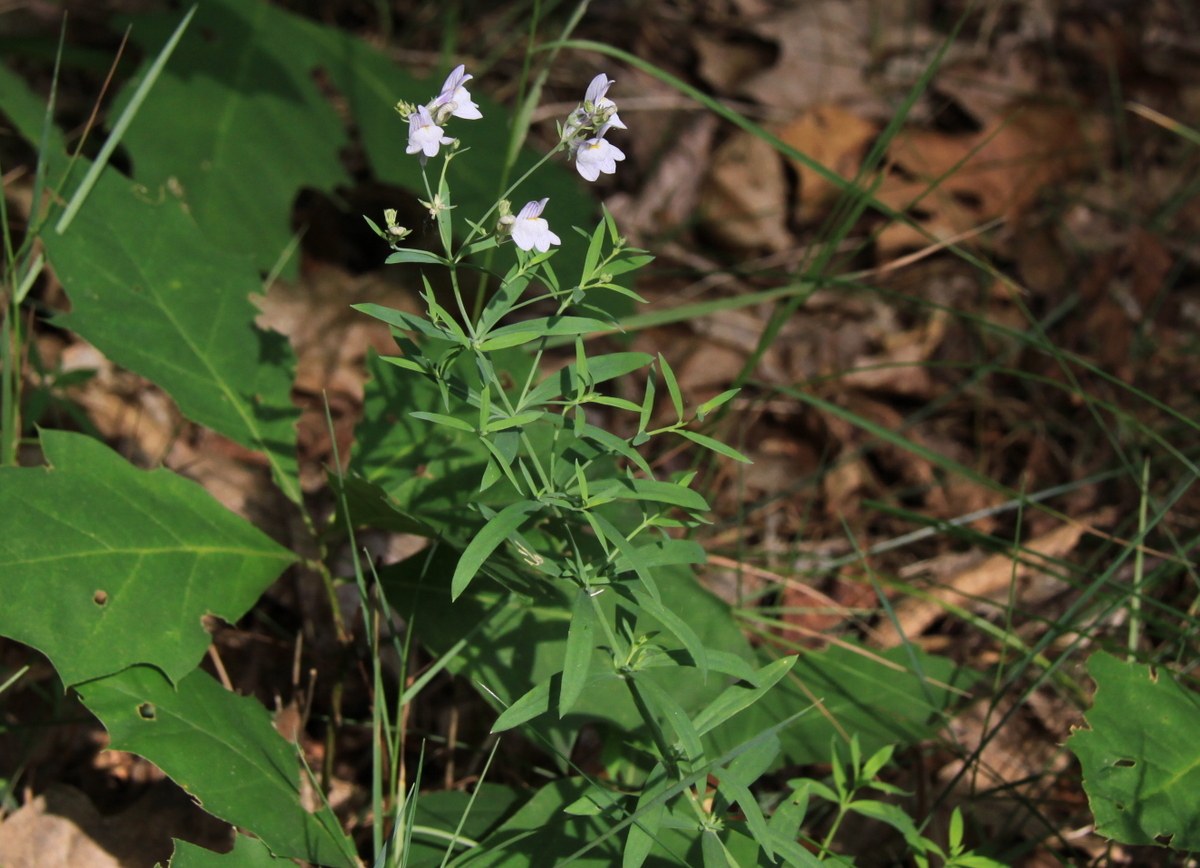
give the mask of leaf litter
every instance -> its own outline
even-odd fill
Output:
[[[1088,481],[1114,461],[1114,446],[1081,432],[1091,424],[1085,394],[1122,409],[1151,431],[1167,423],[1165,414],[1078,365],[1070,366],[1013,335],[1037,320],[1054,345],[1194,417],[1195,334],[1200,318],[1193,237],[1200,223],[1195,195],[1183,195],[1196,164],[1176,142],[1112,109],[1111,94],[1096,92],[1111,59],[1128,99],[1144,97],[1170,116],[1194,116],[1197,87],[1180,56],[1199,56],[1183,36],[1172,40],[1159,4],[1146,4],[1141,31],[1037,2],[981,4],[876,167],[864,163],[901,97],[930,63],[947,29],[922,7],[857,0],[823,0],[790,8],[747,2],[682,5],[685,15],[649,12],[644,33],[618,36],[599,18],[583,26],[754,113],[780,138],[845,180],[856,179],[908,223],[868,214],[859,221],[750,371],[751,385],[713,432],[755,458],[754,467],[711,466],[719,520],[707,539],[712,583],[733,603],[778,608],[774,641],[807,645],[854,636],[883,647],[909,641],[981,666],[1010,652],[969,629],[959,612],[1008,628],[1023,642],[1034,642],[1077,593],[1070,566],[1091,556],[1106,532],[1131,536],[1126,519],[1139,494],[1126,484]],[[639,179],[608,192],[607,202],[632,237],[655,248],[660,266],[639,288],[655,309],[744,295],[804,281],[829,218],[842,208],[838,186],[744,131],[728,127],[631,71],[620,82],[658,99],[628,149]],[[390,352],[389,336],[346,312],[347,299],[404,306],[411,290],[377,274],[354,275],[345,257],[325,250],[325,261],[306,253],[298,283],[273,285],[260,302],[260,325],[288,335],[300,362],[293,397],[301,407],[302,486],[319,496],[334,449],[348,457],[361,404],[366,352]],[[186,421],[159,389],[114,366],[81,340],[47,331],[38,341],[43,364],[96,375],[62,390],[99,432],[144,466],[167,465],[199,480],[224,503],[284,540],[297,533],[258,456]],[[986,780],[959,788],[956,799],[1017,787],[1057,829],[1078,828],[1085,808],[1056,746],[1076,706],[1044,687],[1022,699],[960,713],[928,752],[925,786],[977,767]],[[669,355],[689,406],[728,389],[760,347],[778,302],[699,314],[638,335],[637,348]],[[239,682],[273,700],[296,689],[284,644],[226,624],[221,652]],[[1050,837],[1011,801],[998,798],[984,828],[1050,848]],[[1017,492],[1070,488],[1052,501],[1060,516],[1018,509],[988,479]],[[312,622],[326,616],[312,594],[280,588],[273,603]],[[995,264],[983,269],[934,246],[967,234],[970,253]],[[1189,527],[1196,505],[1184,500],[1165,526]],[[344,794],[360,770],[345,761],[332,771]],[[689,454],[660,455],[662,469],[685,469]],[[972,382],[961,368],[985,359],[993,368]],[[1071,843],[1098,854],[1101,839],[1084,834]],[[881,612],[876,582],[889,598],[897,622]],[[325,422],[325,400],[335,421],[332,440]],[[883,440],[862,420],[899,436]],[[318,764],[324,744],[304,746]],[[832,283],[859,274],[855,288]],[[430,732],[447,727],[429,714]]]

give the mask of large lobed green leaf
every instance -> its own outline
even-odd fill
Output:
[[[1093,708],[1086,716],[1090,729],[1076,731],[1067,743],[1079,758],[1083,772],[1083,782],[1096,822],[1096,831],[1123,843],[1140,845],[1167,844],[1179,850],[1200,850],[1200,695],[1181,686],[1164,668],[1153,674],[1149,667],[1098,651],[1089,658],[1087,668],[1097,685]]]
[[[260,840],[239,835],[235,838],[234,849],[226,854],[219,854],[184,841],[176,840],[174,853],[168,868],[290,868],[294,863],[272,855],[269,848]]]
[[[207,0],[201,8],[125,138],[138,179],[152,188],[176,178],[198,222],[219,246],[251,254],[262,270],[270,267],[290,240],[290,211],[297,191],[305,186],[326,190],[351,181],[338,157],[350,140],[330,97],[335,97],[353,122],[377,178],[425,193],[419,158],[405,153],[407,123],[393,110],[398,99],[423,104],[437,95],[441,77],[417,78],[354,34],[313,23],[263,0]],[[460,138],[472,153],[453,162],[450,177],[458,213],[477,221],[495,201],[508,137],[507,111],[478,89],[472,94],[485,118],[477,121],[453,120],[446,133]],[[545,167],[514,200],[552,198],[547,216],[561,227],[592,225],[596,205],[569,167],[556,163]],[[152,56],[178,23],[178,13],[131,17],[132,35]],[[580,260],[587,243],[570,232],[562,232],[564,256]],[[524,148],[512,176],[514,180],[538,158],[532,149]],[[136,84],[136,79],[123,92],[119,105]]]
[[[112,170],[105,170],[80,213],[63,236],[49,229],[42,234],[51,262],[71,299],[72,311],[56,321],[89,340],[115,362],[151,380],[167,391],[189,418],[267,456],[277,483],[292,500],[299,501],[295,451],[295,421],[300,413],[290,401],[293,356],[285,337],[256,329],[253,322],[257,311],[248,297],[261,289],[259,279],[248,259],[221,252],[204,239],[183,204],[162,188],[149,191]]]
[[[154,664],[174,682],[196,667],[210,641],[200,619],[210,612],[235,623],[295,556],[219,504],[200,486],[166,470],[139,471],[98,441],[78,434],[44,430],[41,440],[49,468],[0,468],[0,515],[4,515],[4,533],[0,535],[0,633],[34,646],[49,657],[67,685],[115,672],[138,663]]]
[[[208,0],[200,5],[190,26],[124,138],[138,180],[153,190],[172,181],[179,185],[195,219],[219,248],[251,255],[260,269],[269,270],[290,242],[290,208],[302,185],[325,190],[349,180],[337,153],[349,143],[344,126],[312,74],[323,60],[313,54],[299,18],[262,0]],[[152,59],[178,23],[179,14],[167,13],[129,18],[132,36]],[[137,78],[127,84],[117,100],[118,111],[137,85]]]
[[[227,691],[203,670],[196,669],[174,686],[158,671],[148,666],[136,666],[110,676],[76,686],[85,705],[101,720],[111,737],[110,748],[129,751],[149,759],[192,794],[209,813],[258,835],[275,855],[341,868],[356,868],[353,845],[342,832],[335,816],[327,806],[312,815],[301,806],[298,748],[276,732],[267,712],[256,700]]]

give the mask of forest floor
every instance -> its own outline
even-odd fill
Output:
[[[1078,607],[1093,578],[1117,562],[1138,534],[1142,504],[1160,504],[1179,481],[1164,446],[1194,456],[1200,440],[1178,417],[1197,418],[1200,368],[1200,150],[1171,123],[1200,126],[1200,15],[1183,0],[981,0],[804,0],[680,0],[658,3],[596,1],[574,34],[626,50],[721,101],[911,221],[896,222],[651,74],[592,53],[564,51],[551,71],[529,142],[544,148],[593,75],[607,71],[627,129],[610,136],[628,158],[593,189],[631,240],[657,257],[636,283],[652,314],[627,345],[667,357],[691,406],[740,383],[743,389],[713,434],[754,459],[749,466],[678,452],[654,457],[665,470],[696,466],[716,514],[698,538],[709,554],[701,580],[737,610],[753,641],[808,650],[856,639],[871,653],[908,643],[973,667],[994,667],[1026,647],[1063,661],[1061,680],[1025,681],[960,709],[941,739],[915,748],[924,779],[899,782],[910,791],[957,786],[970,794],[980,829],[1029,843],[1020,866],[1160,864],[1162,857],[1093,835],[1077,764],[1063,744],[1088,707],[1091,687],[1081,663],[1095,647],[1128,647],[1127,607]],[[217,840],[224,834],[143,759],[103,749],[104,731],[76,701],[56,695],[52,670],[21,645],[3,644],[0,673],[32,661],[44,670],[4,700],[4,726],[37,732],[0,761],[0,779],[10,782],[0,836],[32,835],[48,866],[150,865],[164,855],[148,829]],[[354,300],[412,307],[413,291],[388,275],[359,215],[380,210],[397,192],[374,184],[364,169],[358,188],[299,197],[295,224],[307,226],[298,281],[274,285],[263,303],[262,324],[288,334],[298,355],[301,456],[313,505],[330,503],[323,479],[335,446],[346,456],[361,409],[367,350],[393,351],[387,329],[348,310]],[[366,805],[370,733],[353,724],[364,703],[362,684],[304,693],[310,675],[275,626],[325,618],[310,582],[288,573],[241,624],[216,624],[208,667],[227,684],[309,724],[303,746],[312,766],[328,770],[329,799],[348,821]],[[393,2],[386,23],[366,0],[290,1],[282,6],[362,35],[414,70],[434,70],[449,51],[498,102],[511,102],[525,57],[528,4]],[[165,455],[183,425],[165,395],[60,328],[38,334],[39,355],[100,372],[45,407],[47,424],[89,425],[129,455]],[[1153,573],[1162,618],[1143,629],[1137,650],[1154,659],[1191,646],[1172,613],[1190,612],[1198,595],[1189,562],[1200,506],[1191,487],[1156,517],[1135,558],[1105,575],[1115,587]],[[462,788],[473,782],[483,751],[462,734],[486,732],[490,711],[468,684],[443,676],[408,724],[441,744],[426,760],[427,787]],[[190,432],[187,474],[280,539],[289,523],[254,456],[214,435]],[[47,861],[48,818],[69,813],[83,836],[114,843],[92,860]],[[71,37],[90,48],[115,48],[107,16],[166,4],[113,2],[80,6]],[[34,2],[0,16],[2,34],[55,34],[52,4]],[[531,744],[498,759],[497,780],[520,786],[540,760]],[[64,111],[89,112],[100,82],[83,77],[64,82]],[[411,553],[414,539],[381,533],[367,539],[384,563]],[[543,37],[554,38],[568,10],[548,2]],[[320,397],[325,394],[335,422],[331,439]]]

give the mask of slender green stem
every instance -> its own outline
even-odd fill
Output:
[[[1150,497],[1149,490],[1149,474],[1150,464],[1148,456],[1143,463],[1141,494],[1139,510],[1138,543],[1134,558],[1133,585],[1130,601],[1128,652],[1128,660],[1136,661],[1141,617],[1141,598],[1144,573],[1144,543],[1147,525],[1147,510]]]

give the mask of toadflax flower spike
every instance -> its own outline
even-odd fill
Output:
[[[419,106],[409,117],[410,128],[406,153],[413,154],[420,152],[426,157],[433,157],[437,155],[440,145],[448,145],[455,141],[451,138],[444,136],[442,127],[436,124],[429,111],[425,106]]]
[[[465,73],[465,66],[460,64],[447,77],[438,96],[429,104],[428,108],[432,116],[439,121],[444,121],[439,114],[466,119],[480,119],[483,115],[464,86],[467,81],[474,77],[470,74]]]
[[[577,169],[580,175],[589,181],[596,181],[600,173],[613,174],[616,170],[616,161],[625,160],[625,154],[617,147],[606,141],[604,137],[611,125],[607,123],[599,130],[594,138],[572,142]]]
[[[549,198],[544,198],[539,201],[531,201],[524,205],[511,225],[511,236],[517,247],[526,251],[534,249],[541,253],[548,251],[551,245],[561,245],[561,239],[549,229],[548,222],[540,216]]]

